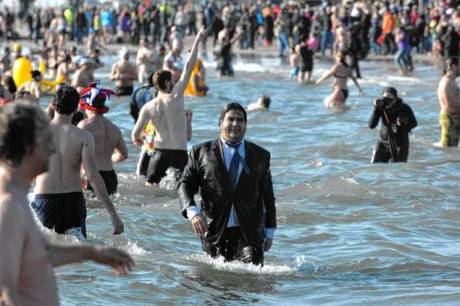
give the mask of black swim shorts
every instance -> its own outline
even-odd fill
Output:
[[[59,234],[65,234],[66,231],[72,228],[81,228],[82,233],[86,238],[86,205],[82,192],[71,192],[73,193],[55,194],[39,194],[35,195],[35,199],[31,204],[31,205],[42,225],[50,229],[54,229],[55,232]]]
[[[99,171],[100,174],[105,184],[107,191],[109,195],[116,193],[118,184],[118,181],[117,176],[114,170],[110,170],[108,171]],[[88,190],[93,190],[92,186],[88,184]]]
[[[123,87],[117,87],[116,92],[117,95],[120,96],[124,96],[131,95],[133,92],[133,86],[125,86]]]
[[[187,162],[187,151],[183,150],[156,149],[153,155],[150,159],[147,174],[147,182],[151,183],[159,183],[166,173],[166,170],[171,167],[178,169],[182,173],[183,169],[184,169]]]

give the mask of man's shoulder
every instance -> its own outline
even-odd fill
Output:
[[[268,155],[269,157],[270,153],[270,152],[259,145],[256,144],[250,141],[245,140],[246,146],[257,153],[257,154]]]
[[[201,143],[193,146],[192,148],[192,152],[196,152],[209,151],[213,149],[214,149],[214,147],[218,145],[218,140],[216,139],[217,140],[212,140]]]
[[[24,215],[24,210],[22,209],[22,205],[20,205],[19,201],[25,201],[16,197],[9,193],[4,193],[0,195],[0,223],[5,222],[12,222],[16,224],[19,222],[23,221]]]
[[[87,141],[94,136],[87,130],[70,124],[67,127],[65,134],[61,134],[60,133],[61,137],[71,138],[73,142],[80,142],[78,141],[85,142]],[[59,128],[59,125],[55,127]]]

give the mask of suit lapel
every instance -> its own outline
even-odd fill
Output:
[[[223,177],[226,182],[225,183],[231,187],[231,183],[229,175],[225,165],[224,157],[222,149],[222,145],[220,141],[221,140],[215,140],[212,145],[212,149],[214,156],[214,157],[217,162],[217,169],[219,174]]]

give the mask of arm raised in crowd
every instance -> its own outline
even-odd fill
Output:
[[[179,80],[174,87],[172,93],[174,95],[183,95],[186,87],[189,81],[194,66],[197,58],[200,41],[207,35],[204,27],[202,27],[198,33],[192,46],[191,51],[187,60],[183,71]]]

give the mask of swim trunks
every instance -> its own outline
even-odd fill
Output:
[[[86,237],[86,207],[84,198],[82,192],[71,192],[73,193],[51,194],[36,194],[35,199],[31,204],[31,205],[42,225],[50,229],[54,229],[55,232],[59,234],[65,234],[67,230],[74,228],[81,228],[81,231],[84,237]]]
[[[349,93],[348,89],[342,89],[344,88],[341,89],[343,96],[344,94],[344,99],[345,101],[348,97]]]
[[[99,171],[100,174],[105,184],[107,191],[109,195],[116,193],[118,184],[118,181],[117,176],[114,170],[109,170],[111,171]],[[88,190],[93,190],[92,186],[88,184]]]
[[[120,96],[124,96],[131,95],[133,92],[133,86],[124,86],[122,87],[117,87],[116,92],[117,95]]]
[[[292,67],[290,73],[290,77],[292,78],[297,77],[297,76],[299,72],[299,68],[298,66],[296,67]]]
[[[441,112],[439,118],[439,123],[441,127],[441,142],[442,146],[450,147],[454,146],[458,146],[460,133],[460,113],[451,113]]]
[[[184,169],[187,162],[187,151],[183,150],[156,149],[153,155],[150,159],[147,174],[147,182],[152,184],[153,183],[159,183],[166,173],[166,170],[170,167],[176,168],[182,173],[183,169]]]

